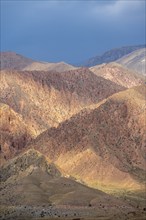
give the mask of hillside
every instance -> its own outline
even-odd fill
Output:
[[[141,188],[145,180],[145,158],[144,154],[145,138],[145,100],[146,88],[143,84],[142,86],[136,87],[117,93],[110,97],[95,109],[89,109],[82,111],[68,120],[62,123],[56,128],[50,129],[39,136],[36,139],[31,145],[46,155],[67,173],[85,182],[91,186],[104,188],[109,187],[131,189],[136,189]]]
[[[100,76],[111,81],[116,83],[117,84],[121,86],[123,86],[127,88],[132,88],[130,87],[141,85],[145,80],[143,76],[138,74],[137,74],[131,70],[129,70],[121,65],[117,63],[107,63],[109,64],[104,64],[91,67],[90,70],[98,76]]]
[[[146,73],[146,48],[142,48],[144,49],[140,49],[133,52],[127,55],[126,55],[120,59],[119,59],[115,62],[119,63],[129,69],[142,74],[145,75]]]
[[[71,70],[76,68],[71,65],[68,64],[63,62],[55,63],[44,62],[38,61],[33,60],[29,58],[27,58],[19,54],[17,54],[14,52],[1,52],[0,55],[0,69],[3,70],[7,69],[14,70],[20,70],[35,71],[33,70],[42,71],[46,71],[53,70],[59,72]]]
[[[101,55],[100,55],[93,57],[79,65],[82,66],[91,67],[97,65],[105,63],[108,63],[113,62],[119,59],[127,54],[128,54],[136,50],[141,49],[145,47],[145,45],[139,45],[135,46],[127,46],[119,48],[116,48],[108,51]]]
[[[128,211],[134,211],[134,208],[126,202],[105,193],[101,191],[90,188],[77,182],[71,178],[64,177],[55,165],[49,162],[48,159],[38,152],[32,149],[22,154],[10,161],[0,168],[1,176],[1,188],[0,195],[1,201],[1,206],[8,207],[2,210],[1,215],[5,215],[5,219],[18,219],[26,217],[39,217],[50,216],[54,217],[65,216],[74,216],[87,215],[96,215],[100,213],[101,215],[106,216],[113,215],[125,212],[128,206]],[[97,208],[95,210],[92,206]],[[106,210],[108,210],[108,215],[106,211]],[[126,208],[123,207],[126,205]]]

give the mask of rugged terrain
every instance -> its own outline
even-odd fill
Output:
[[[126,55],[120,59],[116,61],[116,62],[121,64],[129,69],[138,73],[140,73],[144,75],[146,75],[146,48],[142,48],[144,49],[140,49],[133,52],[127,55]]]
[[[145,179],[145,124],[145,101],[146,87],[144,86],[135,87],[122,92],[120,92],[110,97],[93,109],[84,110],[62,123],[56,128],[52,128],[38,136],[31,146],[34,147],[46,155],[67,173],[87,183],[88,185],[96,187],[107,187],[136,189],[140,189],[144,183]]]

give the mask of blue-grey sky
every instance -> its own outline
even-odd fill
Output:
[[[34,59],[53,62],[64,61],[71,63],[76,63],[102,53],[107,50],[118,47],[130,45],[145,44],[145,0],[118,0],[84,1],[86,0],[78,1],[62,1],[28,0],[1,0],[1,51],[14,51],[18,53]]]

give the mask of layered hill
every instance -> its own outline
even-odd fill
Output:
[[[126,55],[120,59],[116,61],[116,62],[121,64],[129,69],[130,69],[136,72],[140,73],[144,75],[146,74],[146,48],[142,48],[144,49],[140,49],[133,52],[127,55]]]
[[[141,49],[146,47],[146,45],[139,45],[135,46],[127,46],[119,48],[116,48],[105,52],[104,54],[93,57],[79,65],[83,66],[90,67],[101,64],[106,63],[114,62],[115,61],[128,54],[136,50]]]
[[[62,123],[56,128],[50,129],[37,137],[30,147],[34,147],[46,155],[67,173],[79,179],[84,181],[91,186],[113,187],[129,188],[133,189],[140,188],[143,184],[145,180],[145,165],[146,161],[145,154],[145,108],[145,102],[146,88],[143,84],[142,86],[132,88],[115,94],[107,99],[94,109],[89,109],[82,111],[68,120]]]
[[[0,190],[1,206],[7,206],[8,212],[1,212],[1,216],[4,214],[5,219],[15,217],[14,219],[18,219],[26,217],[42,217],[50,215],[54,217],[57,215],[66,217],[69,215],[73,216],[82,215],[86,215],[82,213],[82,208],[85,208],[84,213],[90,213],[90,215],[98,214],[104,216],[114,215],[116,213],[123,213],[128,207],[128,211],[133,211],[134,208],[126,202],[116,198],[103,192],[102,191],[90,188],[77,182],[71,178],[64,177],[58,168],[54,164],[49,162],[47,158],[35,150],[31,149],[6,163],[5,165],[0,168],[1,176],[1,192]],[[71,207],[79,207],[75,210],[71,211]],[[92,210],[92,206],[96,207],[96,213],[94,208]],[[57,211],[57,207],[61,207],[59,211]],[[14,210],[18,208],[16,214]],[[41,213],[38,212],[41,207]],[[54,208],[49,208],[53,205]],[[65,213],[69,213],[65,215]]]
[[[100,76],[113,82],[114,82],[119,85],[123,86],[127,88],[130,88],[134,86],[140,85],[145,82],[144,76],[137,74],[131,70],[129,70],[121,65],[117,63],[107,63],[109,64],[104,64],[91,67],[90,70],[98,76]]]
[[[1,52],[0,55],[0,69],[2,70],[6,69],[15,70],[21,70],[34,71],[32,70],[45,71],[54,70],[58,72],[66,71],[71,70],[76,68],[73,66],[63,62],[57,63],[42,62],[33,60],[29,58],[27,58],[19,54],[17,54],[14,52]]]

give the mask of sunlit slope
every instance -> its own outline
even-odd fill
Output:
[[[145,129],[145,93],[146,89],[144,84],[143,86],[135,87],[118,93],[110,97],[95,109],[89,109],[82,111],[68,120],[62,123],[56,128],[50,129],[39,136],[31,145],[46,155],[58,165],[66,172],[86,182],[90,185],[115,186],[115,187],[138,188],[142,186],[145,180]]]

